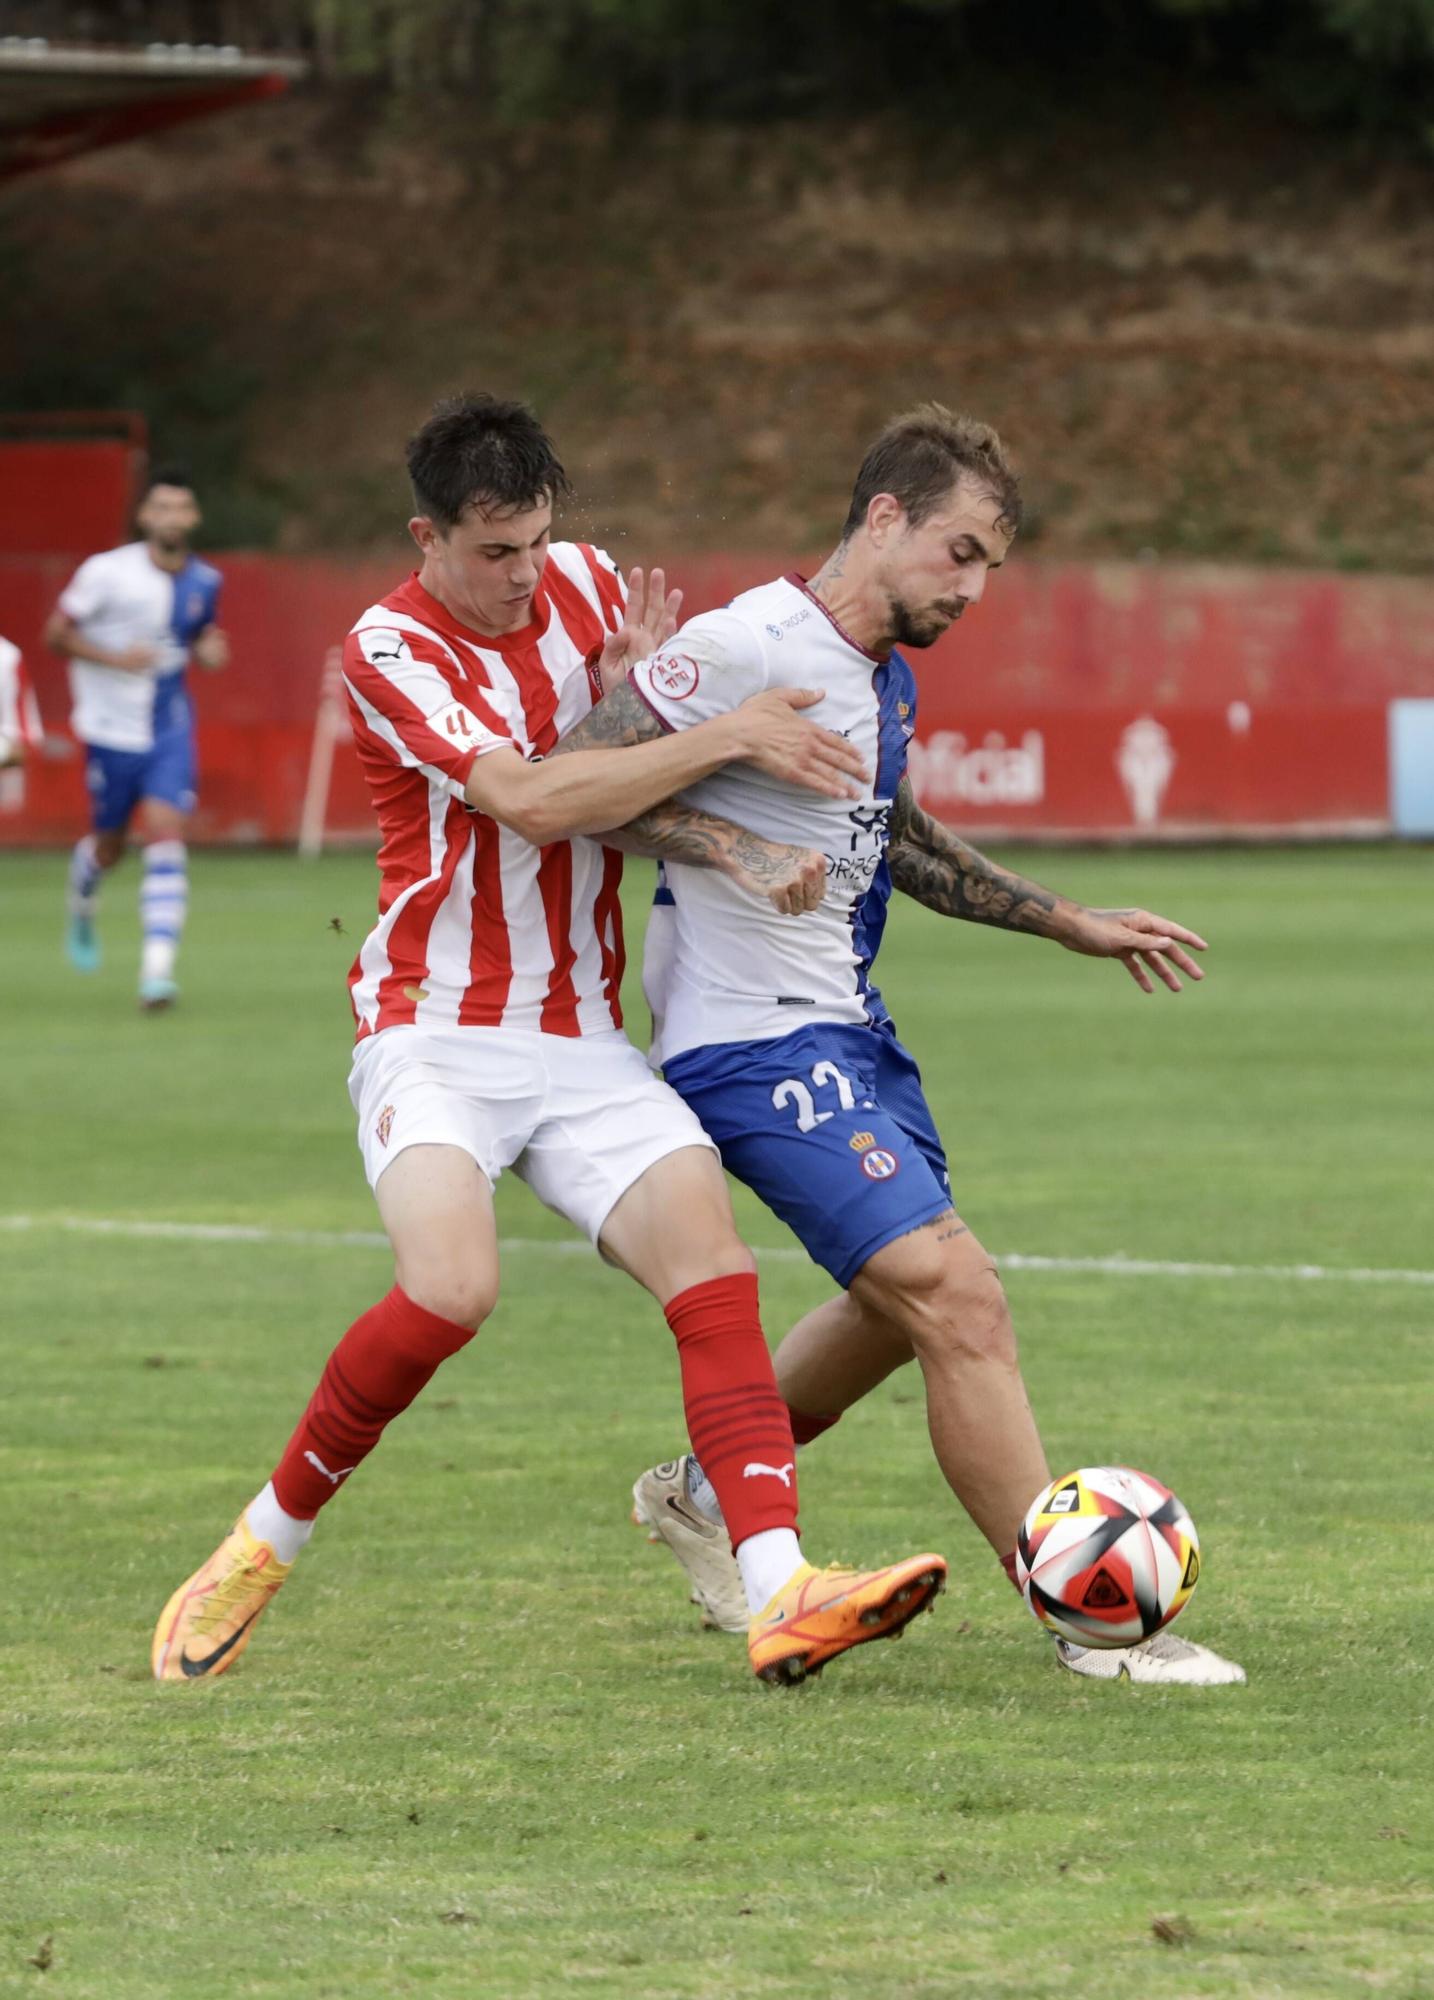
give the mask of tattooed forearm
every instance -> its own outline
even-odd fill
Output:
[[[655,714],[628,683],[623,682],[606,695],[588,715],[562,738],[550,754],[556,756],[575,750],[632,746],[659,738],[665,733]]]
[[[719,817],[667,800],[622,827],[601,836],[603,843],[625,852],[715,870],[732,876],[757,893],[789,878],[794,865],[807,851],[784,843],[775,843]]]
[[[934,911],[960,919],[1057,938],[1064,929],[1065,900],[1022,876],[1004,870],[917,807],[909,779],[902,779],[893,807],[888,860],[894,886]]]
[[[733,838],[741,832],[731,823],[667,800],[602,836],[603,843],[627,853],[707,868],[721,868]]]

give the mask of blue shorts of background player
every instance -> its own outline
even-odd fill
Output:
[[[945,1154],[923,1094],[919,1070],[889,1025],[817,1024],[777,1039],[709,1045],[684,1052],[664,1065],[665,1078],[690,1106],[720,1150],[724,1165],[788,1225],[812,1257],[844,1288],[877,1250],[953,1208]]]
[[[127,751],[96,745],[86,745],[86,782],[90,793],[93,829],[96,833],[117,832],[126,828],[142,799],[157,799],[188,815],[196,802],[196,761],[193,725],[186,720],[182,725],[163,732],[149,750]]]

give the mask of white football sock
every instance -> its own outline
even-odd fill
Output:
[[[270,1545],[279,1561],[287,1564],[292,1562],[311,1536],[316,1524],[315,1519],[304,1519],[290,1515],[280,1506],[271,1480],[244,1511],[244,1519],[250,1533]]]
[[[796,1533],[791,1528],[774,1528],[751,1535],[738,1546],[736,1555],[750,1614],[757,1615],[805,1563]]]
[[[687,1496],[699,1513],[715,1525],[724,1525],[724,1519],[716,1492],[694,1455],[689,1454],[686,1461],[685,1478]]]
[[[150,842],[145,848],[139,898],[142,933],[141,979],[146,980],[172,977],[178,945],[184,925],[188,901],[187,850],[184,841],[170,839]]]

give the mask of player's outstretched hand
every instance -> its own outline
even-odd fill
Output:
[[[801,915],[816,908],[825,892],[827,865],[824,853],[784,843],[773,842],[743,829],[732,845],[728,861],[729,879],[770,902],[781,915]]]
[[[664,569],[654,567],[646,581],[641,567],[634,567],[628,577],[629,592],[622,626],[608,638],[599,657],[598,669],[604,695],[625,680],[631,668],[660,649],[677,629],[683,597],[681,589],[667,589]]]
[[[1185,927],[1142,909],[1105,910],[1082,909],[1061,941],[1067,949],[1086,955],[1119,958],[1139,987],[1146,993],[1154,992],[1151,973],[1172,993],[1182,990],[1181,974],[1198,983],[1205,973],[1184,947],[1203,952],[1208,948],[1205,940]]]
[[[868,773],[864,760],[844,736],[807,721],[797,712],[824,699],[823,690],[780,687],[749,697],[723,719],[735,726],[740,745],[732,754],[779,779],[833,797],[859,799]]]

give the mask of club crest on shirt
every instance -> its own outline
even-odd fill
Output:
[[[655,691],[674,701],[687,699],[696,691],[700,676],[698,662],[689,655],[678,653],[667,654],[659,653],[649,661],[649,676]]]
[[[376,1122],[375,1131],[380,1144],[386,1148],[388,1144],[395,1115],[395,1108],[391,1103],[383,1107]]]

